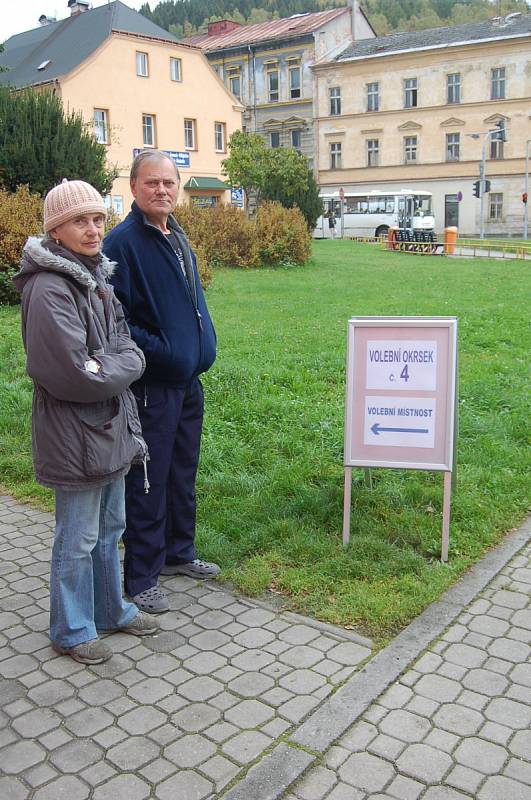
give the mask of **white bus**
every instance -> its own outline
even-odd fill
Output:
[[[367,192],[352,192],[345,189],[343,204],[340,199],[339,190],[320,194],[324,206],[323,215],[319,217],[313,234],[314,238],[333,238],[333,229],[329,224],[331,211],[335,217],[335,235],[340,237],[342,230],[345,237],[358,236],[379,236],[386,235],[391,225],[412,233],[411,239],[427,240],[433,233],[435,221],[432,212],[432,192],[403,189],[386,191],[378,190]],[[342,227],[341,212],[342,204],[344,217]]]

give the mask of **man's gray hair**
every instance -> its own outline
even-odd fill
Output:
[[[180,174],[177,166],[169,154],[157,149],[142,150],[134,159],[131,167],[130,176],[130,183],[136,180],[140,169],[143,163],[151,161],[160,161],[161,159],[165,159],[169,160],[175,170],[177,179],[180,183]]]

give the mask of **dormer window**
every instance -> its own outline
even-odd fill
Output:
[[[38,71],[43,71],[51,62],[51,60],[49,59],[42,61],[41,63],[37,68]]]

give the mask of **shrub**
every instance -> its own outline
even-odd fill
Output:
[[[43,206],[41,197],[36,194],[31,194],[27,186],[21,186],[13,193],[0,189],[0,270],[5,270],[9,267],[16,267],[20,260],[24,245],[28,237],[42,232],[43,226]]]
[[[220,266],[246,268],[306,263],[310,254],[311,238],[303,216],[297,208],[287,209],[275,202],[267,202],[260,207],[255,219],[249,220],[243,212],[235,207],[224,205],[203,209],[187,205],[178,206],[175,212],[176,218],[185,231],[196,253],[202,253],[210,269]]]
[[[305,219],[300,210],[296,208],[287,209],[275,202],[265,202],[259,207],[256,217],[256,229],[258,245],[258,254],[260,262],[265,265],[303,264],[309,259],[311,248],[311,239]]]
[[[244,268],[248,268],[256,265],[256,247],[254,226],[240,209],[226,205],[221,205],[210,208],[199,208],[188,205],[177,206],[175,213],[176,218],[186,232],[194,249],[201,246],[207,261],[211,267],[222,266],[230,266]]]

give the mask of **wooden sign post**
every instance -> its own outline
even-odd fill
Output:
[[[457,319],[453,317],[357,317],[348,321],[347,376],[344,461],[345,475],[343,542],[345,546],[349,543],[352,467],[379,467],[442,471],[444,475],[443,519],[441,559],[445,563],[448,559],[452,471],[454,467],[455,441],[457,339]]]

